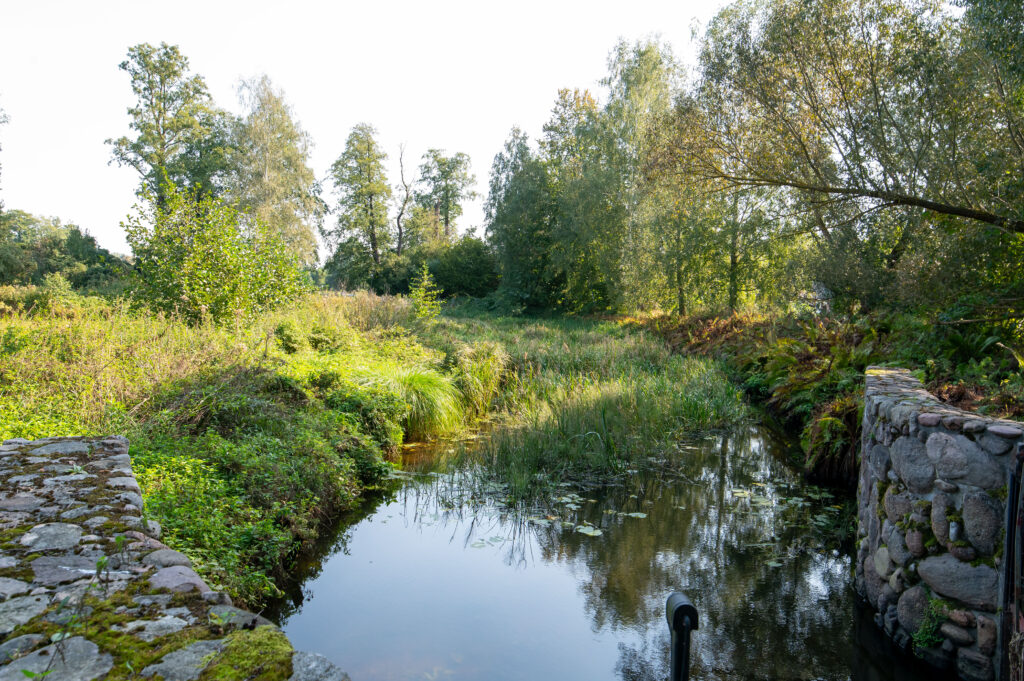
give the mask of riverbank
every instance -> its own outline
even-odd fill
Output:
[[[941,318],[933,314],[888,313],[880,311],[869,314],[838,316],[745,314],[721,317],[657,317],[633,319],[632,323],[660,335],[679,355],[712,357],[721,363],[754,403],[764,404],[801,441],[804,457],[798,464],[811,479],[852,489],[856,486],[858,451],[861,439],[864,370],[871,364],[909,368],[942,402],[992,417],[1018,419],[1024,417],[1024,373],[1012,341],[999,339],[1015,337],[1011,319],[995,322]]]
[[[404,443],[453,436],[490,418],[502,426],[481,460],[521,498],[544,493],[569,480],[619,473],[678,435],[730,424],[745,416],[741,398],[712,360],[671,357],[662,342],[645,331],[613,323],[583,320],[503,318],[456,310],[436,320],[418,320],[407,300],[369,295],[315,295],[247,326],[185,323],[135,307],[130,301],[50,294],[39,289],[0,289],[6,325],[0,337],[0,439],[123,434],[132,441],[132,460],[145,501],[146,515],[163,526],[163,541],[186,556],[211,587],[254,609],[276,595],[292,564],[340,514],[356,507],[363,493],[381,484]]]

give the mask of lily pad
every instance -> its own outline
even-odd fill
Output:
[[[648,514],[641,512],[631,512],[627,513],[620,514],[625,517],[640,518],[646,518]]]
[[[751,494],[749,491],[741,489],[734,489],[730,491],[734,497],[741,498],[747,498],[751,496]]]
[[[602,530],[594,527],[581,525],[576,527],[576,532],[589,536],[595,537],[603,534]]]

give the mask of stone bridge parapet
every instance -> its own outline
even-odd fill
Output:
[[[276,678],[294,681],[345,681],[349,678],[322,656],[294,651],[281,630],[259,615],[234,607],[228,595],[212,590],[194,569],[189,557],[160,542],[161,527],[143,515],[144,500],[134,474],[125,437],[102,438],[50,438],[41,440],[7,439],[0,447],[0,681],[45,677],[57,681],[90,681],[103,678],[149,678],[182,681],[222,677],[223,669],[231,669],[230,678]]]
[[[910,648],[935,667],[954,668],[960,677],[972,681],[991,681],[1000,672],[1001,600],[1007,485],[1015,459],[1013,454],[1024,437],[1024,424],[986,417],[945,405],[927,391],[908,371],[872,366],[867,370],[858,492],[858,549],[855,577],[857,590],[876,611],[875,620],[901,647]]]

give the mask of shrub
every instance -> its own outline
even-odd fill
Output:
[[[436,318],[440,313],[441,305],[439,298],[440,293],[435,284],[427,264],[424,262],[418,276],[414,279],[410,294],[416,318],[422,320],[430,321]]]
[[[305,344],[305,340],[292,321],[282,321],[274,330],[274,335],[281,349],[288,354],[294,354],[300,350]]]
[[[279,236],[257,221],[247,218],[232,207],[212,197],[197,198],[192,191],[180,191],[168,186],[164,204],[147,210],[142,209],[122,225],[137,259],[134,282],[139,295],[156,309],[176,313],[193,323],[208,319],[218,323],[238,318],[249,318],[297,297],[309,287],[308,278]]]

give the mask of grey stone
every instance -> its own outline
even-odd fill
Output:
[[[915,633],[923,620],[929,604],[928,594],[922,586],[915,586],[903,592],[899,599],[897,606],[897,613],[900,624],[910,633]]]
[[[960,487],[956,484],[937,478],[935,481],[935,487],[943,492],[952,494],[958,491]]]
[[[901,594],[906,588],[905,572],[903,568],[897,568],[890,577],[887,585],[892,589],[895,594]]]
[[[126,492],[119,494],[118,499],[126,502],[139,508],[144,508],[144,501],[140,494],[136,492]]]
[[[29,444],[30,441],[24,438],[13,438],[9,439],[5,439],[3,443],[4,445],[17,446]]]
[[[880,546],[875,552],[873,556],[873,560],[875,571],[882,580],[886,580],[892,572],[892,566],[888,549],[886,546]]]
[[[974,650],[967,648],[960,648],[957,653],[957,670],[961,678],[967,681],[991,681],[994,677],[994,669],[990,658]]]
[[[82,524],[90,529],[95,529],[106,523],[110,520],[109,517],[102,515],[98,515],[90,518],[83,522]]]
[[[143,595],[133,597],[132,601],[141,606],[148,606],[155,605],[159,607],[166,607],[171,601],[173,597],[168,594],[155,594],[151,595]]]
[[[949,537],[950,541],[955,542],[959,541],[961,537],[961,527],[959,521],[951,521],[949,524]]]
[[[64,625],[79,617],[84,621],[93,613],[93,608],[89,606],[85,606],[81,608],[65,607],[59,604],[56,610],[50,612],[43,616],[43,620],[60,625]]]
[[[125,625],[125,631],[132,633],[135,636],[145,641],[151,641],[156,638],[174,633],[181,630],[189,624],[186,621],[174,616],[166,615],[155,620],[138,620],[130,622]]]
[[[126,489],[132,492],[138,493],[142,492],[135,478],[126,476],[107,479],[106,485],[109,487],[120,489]]]
[[[913,503],[916,497],[907,491],[900,492],[896,492],[895,488],[891,487],[887,490],[883,500],[883,504],[888,520],[893,523],[900,522],[908,514],[910,514],[913,508]]]
[[[988,427],[987,432],[1006,439],[1015,439],[1024,435],[1024,431],[1012,426],[1001,424],[993,424]]]
[[[950,620],[959,626],[967,628],[975,626],[976,622],[975,615],[969,611],[960,609],[956,609],[948,612],[947,615]]]
[[[17,511],[26,512],[35,510],[42,506],[44,501],[36,497],[29,494],[17,494],[9,497],[0,498],[0,510],[7,511]]]
[[[101,653],[98,646],[81,636],[76,636],[48,646],[8,664],[0,670],[0,681],[25,681],[23,670],[39,674],[47,670],[53,672],[49,678],[61,681],[90,681],[104,676],[113,668],[113,659],[110,654]]]
[[[38,634],[30,634],[19,636],[6,641],[0,645],[0,664],[4,664],[11,660],[22,656],[40,644],[47,640],[46,637]]]
[[[879,576],[875,568],[873,555],[868,555],[864,560],[863,565],[865,596],[868,602],[877,608],[877,603],[883,587],[885,583]]]
[[[210,621],[221,626],[236,628],[251,629],[257,626],[273,625],[273,622],[259,615],[228,605],[214,605],[209,609],[208,613]]]
[[[870,466],[877,477],[883,477],[888,470],[890,463],[890,455],[887,447],[877,444],[868,450],[867,459]]]
[[[17,564],[17,560],[12,556],[0,556],[0,569],[15,567]]]
[[[977,441],[983,449],[995,455],[1003,455],[1007,453],[1012,449],[1013,441],[985,432]]]
[[[977,642],[979,651],[986,655],[991,656],[995,651],[997,639],[997,632],[996,623],[990,618],[983,616],[977,616]]]
[[[62,440],[33,449],[31,452],[34,456],[40,456],[57,454],[62,455],[70,455],[85,454],[89,453],[90,449],[89,445],[85,442],[74,440]]]
[[[980,492],[975,492],[964,495],[962,507],[962,515],[967,538],[981,553],[990,555],[995,552],[998,539],[1003,532],[1002,520],[1003,512],[1002,506],[987,494]]]
[[[921,493],[926,493],[930,491],[936,474],[936,468],[929,459],[927,448],[916,439],[904,436],[895,440],[890,449],[893,469],[912,492]]]
[[[93,508],[87,505],[82,506],[63,511],[60,515],[62,519],[75,519],[93,512]]]
[[[933,591],[943,596],[960,601],[970,607],[994,612],[997,604],[998,588],[998,572],[987,565],[974,566],[958,560],[949,554],[925,558],[918,567],[918,573]]]
[[[936,475],[940,478],[992,490],[1005,484],[1006,470],[988,454],[964,436],[960,435],[953,436],[945,433],[937,432],[929,436],[926,445],[928,459],[934,463]]]
[[[971,546],[954,545],[949,547],[949,553],[959,560],[965,562],[969,562],[974,561],[977,557],[977,551]]]
[[[20,543],[24,546],[28,547],[35,551],[65,550],[70,549],[77,545],[83,532],[81,527],[72,524],[62,523],[49,523],[35,526],[20,538]]]
[[[58,486],[95,477],[94,475],[85,473],[80,473],[78,474],[63,475],[43,480],[43,486]]]
[[[936,427],[940,422],[940,417],[938,414],[928,413],[920,413],[917,417],[918,424],[925,427]]]
[[[926,549],[924,543],[924,534],[919,530],[909,530],[905,536],[905,542],[908,550],[913,557],[920,558],[926,554]]]
[[[984,431],[987,426],[987,422],[979,419],[972,419],[965,422],[962,429],[964,433],[975,433]]]
[[[159,539],[162,534],[162,528],[159,522],[150,518],[145,521],[145,528],[147,532],[155,538]]]
[[[188,557],[177,551],[169,549],[160,549],[145,556],[141,561],[145,564],[163,568],[177,565],[191,567],[192,564]]]
[[[173,592],[185,592],[197,589],[201,594],[211,590],[201,578],[191,569],[184,566],[176,565],[170,567],[166,567],[159,570],[150,577],[150,584],[153,589],[166,589]]]
[[[944,622],[940,628],[940,633],[958,646],[965,646],[970,645],[975,641],[968,630],[950,622]]]
[[[890,560],[898,566],[902,567],[907,565],[910,561],[912,556],[906,545],[903,534],[897,527],[893,527],[888,534],[886,540]]]
[[[306,652],[295,652],[292,657],[292,665],[293,673],[288,681],[350,681],[350,677],[322,655]]]
[[[31,564],[34,575],[34,582],[48,586],[53,586],[64,583],[72,582],[95,574],[96,566],[96,560],[81,555],[70,555],[66,556],[46,556],[35,559]]]
[[[950,498],[944,493],[940,492],[935,494],[932,500],[931,515],[931,525],[932,531],[938,542],[943,545],[947,545],[950,539],[949,533],[950,529],[950,524],[947,516],[947,512],[951,504]]]
[[[37,474],[26,474],[22,475],[12,476],[6,480],[6,484],[10,485],[27,486],[39,477]]]
[[[5,636],[9,634],[16,628],[26,623],[33,618],[45,611],[48,606],[48,599],[41,595],[36,596],[28,595],[9,599],[0,603],[0,636]]]
[[[927,648],[919,647],[915,647],[914,654],[921,658],[927,664],[937,669],[944,670],[951,666],[953,658],[951,652],[941,647],[933,647]]]
[[[226,592],[210,591],[202,594],[202,597],[205,602],[217,605],[233,605],[231,598]]]
[[[222,640],[206,640],[199,641],[166,655],[157,662],[144,668],[141,672],[142,677],[160,676],[166,681],[194,681],[208,665],[212,657],[223,650],[224,644]]]
[[[14,595],[28,592],[30,589],[30,585],[20,580],[4,577],[0,577],[0,598],[6,599]]]
[[[957,431],[961,430],[965,422],[964,417],[953,415],[952,415],[942,417],[942,422],[945,427],[950,430]]]

